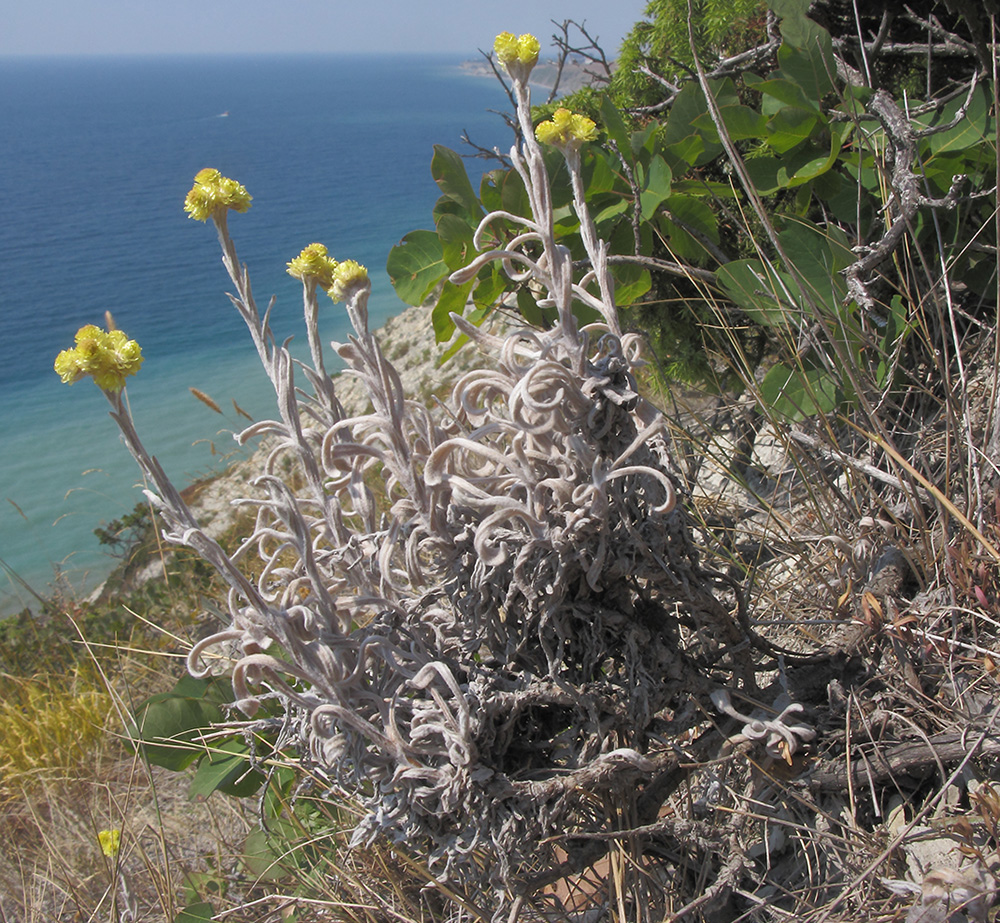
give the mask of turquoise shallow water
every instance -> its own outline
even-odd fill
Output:
[[[52,371],[52,361],[83,323],[102,323],[105,309],[144,348],[145,366],[127,387],[141,436],[178,485],[219,469],[234,448],[230,431],[241,428],[232,400],[258,418],[272,415],[270,384],[257,372],[255,352],[225,294],[227,283],[213,229],[186,219],[181,203],[196,171],[212,165],[245,184],[255,201],[248,214],[233,216],[230,226],[261,306],[277,295],[273,324],[277,337],[302,336],[300,283],[285,274],[285,263],[309,242],[323,241],[338,259],[355,258],[373,273],[372,323],[378,324],[402,309],[383,270],[388,249],[412,228],[429,227],[437,189],[428,172],[434,142],[460,149],[463,129],[483,146],[510,144],[506,127],[488,108],[502,109],[507,101],[497,83],[464,75],[453,58],[331,56],[271,58],[0,59],[0,309],[5,320],[0,360],[0,559],[22,579],[43,593],[59,571],[79,591],[98,583],[112,566],[93,536],[94,527],[131,509],[140,498],[137,468],[120,443],[103,397],[89,381],[67,389]],[[16,582],[0,572],[0,611],[9,612],[28,600]],[[322,322],[325,340],[342,338],[347,322],[332,304]],[[212,396],[227,413],[219,417],[189,394],[192,386]],[[482,171],[482,161],[471,161],[470,174]]]

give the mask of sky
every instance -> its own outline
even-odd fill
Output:
[[[1,0],[3,26],[0,30],[0,56],[104,54],[386,52],[447,52],[473,56],[478,48],[489,50],[495,35],[502,31],[536,34],[545,48],[554,29],[551,20],[583,22],[612,59],[624,34],[641,16],[648,0],[385,0],[77,0]]]

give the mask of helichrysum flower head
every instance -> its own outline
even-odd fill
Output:
[[[299,255],[287,264],[287,270],[290,275],[301,280],[315,279],[317,284],[324,289],[329,289],[333,284],[333,275],[338,265],[337,261],[328,256],[327,247],[320,243],[313,243],[304,248]]]
[[[234,180],[223,176],[217,169],[207,168],[202,170],[195,176],[194,185],[185,198],[184,208],[191,218],[201,221],[205,221],[217,213],[229,209],[242,213],[249,209],[252,198],[244,187]]]
[[[531,70],[537,62],[540,49],[540,44],[537,38],[529,33],[517,37],[508,32],[504,32],[496,37],[494,44],[494,51],[498,60],[508,71],[512,78],[526,82]]]
[[[333,282],[328,291],[329,296],[336,302],[347,301],[353,290],[357,290],[360,286],[368,284],[368,274],[366,268],[353,260],[348,260],[337,264],[333,274]]]
[[[562,148],[578,148],[582,143],[597,140],[597,125],[588,117],[573,112],[565,108],[558,108],[551,119],[540,123],[535,130],[536,139],[541,143],[549,144]]]
[[[105,331],[93,325],[86,325],[77,331],[74,348],[60,352],[56,358],[54,368],[65,383],[72,384],[84,377],[90,376],[102,390],[116,392],[124,386],[125,378],[136,373],[143,363],[140,345],[119,330]]]
[[[111,858],[115,857],[120,850],[121,832],[119,829],[101,830],[98,835],[98,839],[103,853],[106,857]]]

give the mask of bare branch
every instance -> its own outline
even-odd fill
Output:
[[[882,237],[872,245],[856,248],[860,258],[844,270],[848,288],[848,299],[853,300],[866,312],[874,314],[875,303],[863,278],[871,273],[895,251],[920,207],[952,209],[958,203],[961,186],[965,183],[966,176],[956,176],[947,195],[940,199],[930,199],[921,192],[920,180],[913,169],[917,151],[917,140],[923,135],[917,132],[893,99],[885,90],[877,90],[870,103],[868,114],[875,117],[884,129],[888,146],[885,159],[891,166],[890,181],[893,191],[890,212],[892,220],[887,219]]]
[[[548,98],[548,102],[554,101],[557,97],[565,65],[571,55],[578,55],[597,67],[597,71],[585,70],[595,83],[608,83],[612,75],[612,67],[599,43],[599,38],[592,36],[586,28],[586,21],[579,23],[569,18],[561,23],[551,20],[559,31],[552,36],[553,43],[559,51],[557,76]],[[586,42],[573,44],[570,39],[570,27],[576,29]]]
[[[607,259],[608,265],[623,264],[632,264],[678,276],[697,279],[700,281],[712,284],[716,283],[716,274],[712,271],[688,265],[640,255],[626,255],[611,255]]]
[[[943,27],[937,17],[931,14],[924,18],[915,13],[909,6],[904,6],[904,16],[909,21],[927,31],[929,35],[937,37],[944,46],[964,48],[967,55],[976,57],[976,50],[975,45],[955,33],[951,32]],[[924,43],[923,47],[925,54],[929,45]]]
[[[767,41],[744,52],[719,61],[706,75],[709,80],[730,76],[735,76],[771,58],[780,46],[781,40],[780,36],[770,28],[774,15],[769,12],[769,36]],[[689,81],[698,79],[696,74],[686,66],[676,61],[679,68],[688,72],[687,76],[675,83],[653,71],[648,62],[638,68],[641,72],[667,89],[667,94],[663,100],[650,106],[638,107],[629,111],[639,114],[653,114],[670,108],[683,87]]]
[[[467,131],[463,129],[461,137],[462,143],[474,149],[474,153],[463,155],[472,158],[488,160],[495,160],[502,168],[508,169],[512,166],[509,156],[503,153],[497,148],[486,148],[472,141]],[[505,113],[496,113],[503,117],[511,129],[516,130],[512,119]]]

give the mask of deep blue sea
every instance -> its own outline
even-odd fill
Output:
[[[79,593],[98,583],[114,565],[92,535],[95,527],[131,510],[140,499],[138,468],[121,444],[102,395],[89,380],[67,388],[52,370],[53,359],[84,323],[102,324],[105,310],[143,349],[145,365],[128,386],[130,405],[145,443],[180,487],[224,466],[242,422],[231,408],[234,399],[257,419],[271,417],[272,395],[241,321],[225,296],[230,283],[221,265],[214,228],[187,219],[181,204],[197,170],[210,165],[244,184],[255,200],[248,214],[230,216],[230,228],[262,309],[272,294],[278,298],[272,323],[278,340],[291,335],[303,342],[300,283],[285,274],[285,263],[312,241],[324,242],[337,259],[358,259],[373,275],[372,326],[402,310],[383,269],[388,251],[409,229],[432,227],[431,210],[439,192],[428,171],[435,142],[460,150],[463,130],[484,147],[510,145],[509,129],[488,109],[504,109],[507,101],[498,83],[465,74],[454,57],[299,57],[0,59],[0,360],[0,612],[9,612],[31,601],[11,572],[44,595],[58,575]],[[325,341],[344,338],[347,321],[331,302],[322,325]],[[226,412],[221,417],[190,395],[191,386],[209,394]],[[478,176],[486,164],[473,159],[468,169]]]

